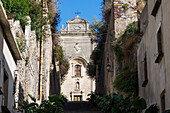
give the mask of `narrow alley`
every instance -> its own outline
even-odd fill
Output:
[[[0,0],[0,113],[170,113],[170,99],[168,95],[170,95],[170,40],[170,15],[170,0]]]

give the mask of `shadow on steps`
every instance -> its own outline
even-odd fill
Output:
[[[86,101],[82,101],[80,102],[69,102],[65,104],[64,109],[64,113],[102,113],[98,111],[97,108]]]

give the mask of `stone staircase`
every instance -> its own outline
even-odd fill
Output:
[[[92,105],[87,102],[83,101],[79,102],[69,102],[65,104],[64,109],[64,113],[102,113],[98,111],[97,108],[96,108]]]

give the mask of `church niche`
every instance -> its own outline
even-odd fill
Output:
[[[78,82],[76,82],[76,86],[75,90],[80,90],[80,83]]]

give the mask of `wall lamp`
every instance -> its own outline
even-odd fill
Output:
[[[50,66],[50,70],[53,70],[54,69],[54,65],[52,63]]]
[[[108,72],[115,72],[113,70],[109,70],[111,69],[111,65],[109,63],[109,58],[107,58],[107,63],[106,68]]]
[[[109,70],[111,69],[111,65],[109,64],[107,64],[106,68],[108,72],[115,72],[113,70]]]

